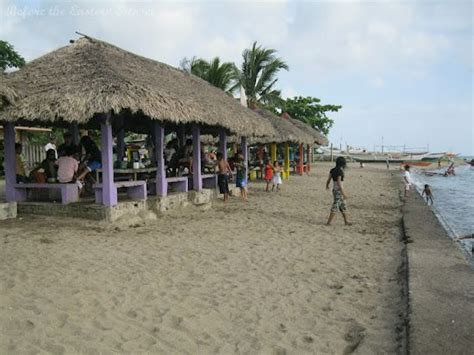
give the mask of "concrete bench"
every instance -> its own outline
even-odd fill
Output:
[[[116,189],[122,188],[126,188],[127,192],[127,196],[131,199],[136,200],[146,200],[147,196],[147,187],[145,181],[122,181],[118,182],[113,182]],[[94,184],[93,187],[95,191],[95,199],[96,203],[101,204],[102,202],[102,192],[103,184],[102,183],[98,184]]]
[[[215,174],[203,174],[202,176],[201,174],[202,184],[203,188],[216,189],[217,187],[217,175]]]
[[[188,178],[186,177],[170,177],[166,179],[169,187],[174,191],[184,192],[188,192]]]
[[[24,189],[23,193],[19,195],[20,201],[26,201],[27,197],[27,190],[32,189],[59,189],[61,192],[61,198],[62,204],[67,204],[79,201],[79,189],[77,184],[73,183],[24,183],[22,184],[15,184],[14,187],[19,190]]]

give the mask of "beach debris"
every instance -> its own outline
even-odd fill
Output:
[[[40,243],[49,244],[53,243],[55,242],[47,238],[41,238],[39,239]]]

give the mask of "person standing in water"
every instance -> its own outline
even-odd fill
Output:
[[[344,175],[344,170],[346,167],[346,161],[344,157],[338,157],[336,160],[336,166],[332,169],[330,171],[326,184],[326,189],[329,190],[331,179],[333,182],[333,198],[334,198],[329,217],[326,225],[331,225],[337,211],[341,212],[346,226],[347,225],[352,225],[348,218],[346,205],[345,200],[347,199],[347,195],[343,187]]]
[[[429,205],[433,205],[433,194],[430,185],[426,184],[424,185],[424,189],[422,193],[422,197],[425,197],[426,203]]]

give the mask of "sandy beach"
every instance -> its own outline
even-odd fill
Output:
[[[193,209],[170,213],[155,220],[139,221],[110,226],[80,219],[55,219],[48,217],[28,217],[0,222],[0,354],[62,353],[109,354],[116,353],[203,354],[339,354],[346,353],[367,354],[396,353],[400,345],[397,329],[402,304],[397,270],[401,262],[399,172],[382,168],[350,166],[346,173],[345,185],[349,195],[348,206],[354,225],[345,227],[339,215],[332,227],[324,226],[332,200],[331,192],[324,189],[330,164],[317,162],[310,176],[292,177],[278,193],[265,193],[263,183],[251,184],[248,204],[235,197],[226,205],[219,199],[207,212]]]

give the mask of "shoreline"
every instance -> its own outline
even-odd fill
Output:
[[[409,294],[408,343],[409,353],[434,354],[467,354],[474,346],[474,339],[472,335],[472,330],[474,315],[474,285],[473,270],[455,241],[448,234],[433,211],[424,202],[417,193],[409,197],[402,208],[403,214],[403,228],[406,240],[407,256],[407,278]]]

